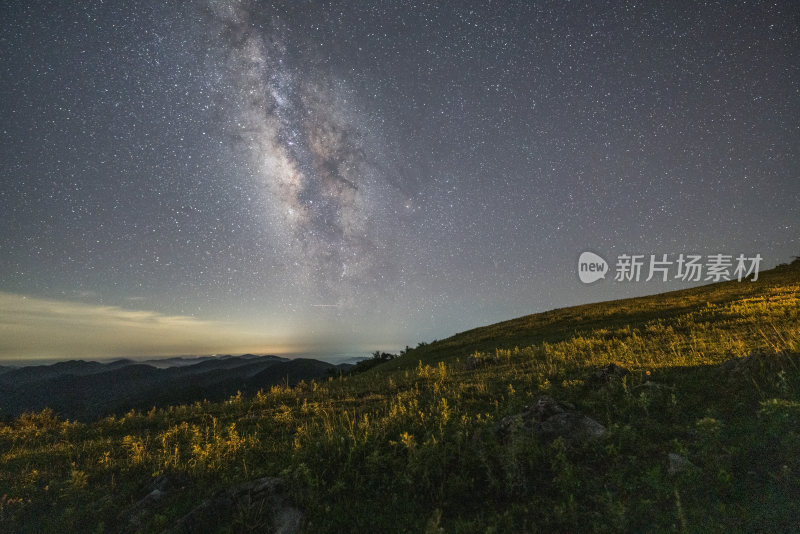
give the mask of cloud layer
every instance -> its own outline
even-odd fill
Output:
[[[130,310],[117,307],[28,297],[0,291],[0,360],[35,358],[82,358],[210,353],[219,352],[279,352],[280,345],[271,344],[267,335],[232,327],[221,322],[200,320],[187,316],[167,315],[145,310]]]

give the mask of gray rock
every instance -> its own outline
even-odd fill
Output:
[[[201,503],[176,522],[172,529],[167,529],[164,533],[177,534],[208,531],[223,521],[228,521],[235,513],[251,514],[255,515],[255,520],[261,523],[261,531],[276,534],[292,534],[300,531],[303,520],[302,512],[290,504],[283,494],[281,479],[273,477],[264,477],[242,483],[217,493]]]
[[[160,501],[165,497],[166,493],[158,489],[153,489],[151,492],[128,508],[124,514],[128,517],[127,526],[130,531],[135,531],[139,529],[147,517],[153,514],[156,509],[160,507]]]
[[[123,532],[138,532],[146,522],[148,518],[152,516],[163,506],[165,498],[175,491],[184,488],[188,481],[186,477],[179,475],[168,475],[164,474],[153,480],[149,487],[150,491],[142,498],[127,508],[120,516]]]
[[[669,465],[668,472],[672,475],[685,471],[691,467],[695,466],[685,457],[681,455],[674,453],[669,453],[668,455]]]
[[[733,375],[742,374],[749,374],[769,372],[775,372],[795,368],[800,360],[800,355],[786,351],[778,352],[760,349],[753,351],[747,356],[739,358],[734,358],[723,363],[718,367],[722,371]]]
[[[595,420],[577,411],[569,404],[556,401],[547,395],[540,397],[532,407],[525,406],[523,412],[505,417],[496,425],[496,433],[507,440],[512,440],[521,433],[530,432],[543,439],[551,440],[561,436],[570,443],[600,437],[604,435],[606,431],[605,427]]]
[[[555,415],[542,422],[539,432],[544,438],[555,438],[561,436],[573,441],[588,438],[598,438],[604,435],[606,431],[605,427],[595,420],[585,415],[574,413],[564,413]]]

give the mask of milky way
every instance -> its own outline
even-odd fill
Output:
[[[353,292],[353,283],[373,275],[378,261],[373,224],[378,204],[393,197],[375,172],[374,153],[371,162],[365,137],[365,120],[347,99],[353,96],[345,81],[335,79],[318,69],[298,66],[305,58],[289,57],[284,32],[271,21],[273,13],[267,8],[256,17],[243,3],[213,6],[213,14],[220,27],[220,44],[226,62],[214,65],[233,92],[238,105],[234,136],[248,154],[253,178],[262,189],[265,214],[273,231],[271,237],[291,259],[294,283],[305,285],[303,291],[320,291],[317,296],[344,305]]]

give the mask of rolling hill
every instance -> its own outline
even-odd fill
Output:
[[[131,360],[118,360],[106,363],[76,360],[47,365],[20,367],[0,374],[0,414],[13,416],[49,408],[60,416],[70,419],[91,420],[101,416],[124,413],[132,409],[148,409],[154,406],[166,407],[173,404],[223,400],[238,393],[251,394],[279,383],[295,384],[299,381],[324,377],[348,368],[312,359],[290,359],[273,356],[242,356],[206,357],[197,359],[177,358],[139,362]]]

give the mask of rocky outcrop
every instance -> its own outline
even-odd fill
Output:
[[[301,511],[289,503],[282,491],[282,480],[274,477],[264,477],[242,483],[219,492],[202,502],[175,523],[173,527],[164,532],[171,534],[184,534],[213,531],[214,527],[223,523],[234,514],[248,515],[251,523],[257,523],[261,532],[276,534],[292,534],[300,531],[303,519]]]
[[[526,406],[521,413],[504,417],[496,427],[496,432],[504,439],[508,440],[527,432],[545,440],[550,440],[560,437],[564,438],[567,442],[577,442],[603,436],[606,431],[605,427],[595,420],[577,411],[570,405],[559,402],[546,395],[540,397],[533,406]]]
[[[695,466],[685,457],[676,453],[669,453],[668,456],[669,467],[668,468],[668,472],[671,476],[688,470]]]
[[[739,374],[772,373],[787,370],[791,368],[796,368],[800,362],[800,355],[787,352],[781,352],[762,350],[752,351],[748,356],[728,360],[720,365],[720,369],[724,372],[734,375]]]
[[[148,493],[142,498],[127,508],[121,516],[121,531],[126,532],[138,532],[156,512],[162,508],[166,501],[166,497],[177,493],[185,489],[189,482],[187,477],[177,474],[165,474],[155,478],[147,489]]]
[[[218,492],[203,501],[165,530],[164,534],[186,534],[200,532],[216,532],[220,527],[229,526],[236,521],[243,521],[260,532],[275,534],[292,534],[300,531],[303,520],[303,513],[291,504],[283,492],[281,479],[273,477],[265,477],[241,483]],[[162,513],[187,488],[188,478],[171,475],[163,475],[155,480],[144,497],[129,507],[120,518],[120,531],[133,533],[143,530],[157,513]]]

